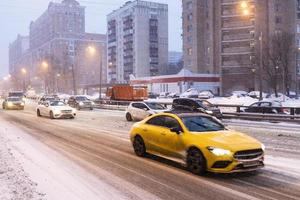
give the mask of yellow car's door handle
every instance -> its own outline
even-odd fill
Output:
[[[167,134],[164,132],[162,132],[161,135],[164,136]]]

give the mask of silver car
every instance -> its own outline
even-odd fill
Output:
[[[153,102],[131,102],[126,111],[126,120],[129,121],[138,120],[142,120],[151,115],[168,111],[170,110],[168,109],[161,104]]]

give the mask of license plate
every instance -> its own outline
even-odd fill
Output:
[[[251,162],[247,162],[243,163],[243,166],[246,167],[251,167],[260,165],[260,162],[258,161],[253,161]]]

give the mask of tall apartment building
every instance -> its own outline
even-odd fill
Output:
[[[64,0],[60,3],[50,3],[46,11],[36,20],[30,23],[29,45],[29,49],[31,60],[31,64],[26,66],[32,71],[31,78],[39,81],[41,90],[46,84],[48,92],[52,92],[57,91],[71,93],[73,92],[74,84],[73,77],[75,77],[75,86],[80,93],[91,85],[99,85],[100,77],[100,71],[102,71],[102,82],[106,84],[106,35],[100,34],[85,33],[85,7],[81,6],[76,0]],[[47,69],[43,68],[42,63],[45,62],[49,65]],[[61,85],[58,89],[57,85]]]
[[[16,40],[9,44],[9,72],[10,74],[14,74],[18,72],[20,70],[21,66],[20,59],[23,54],[29,49],[29,38],[28,36],[24,36],[18,35]]]
[[[296,46],[297,50],[296,57],[297,73],[297,78],[298,88],[300,88],[300,0],[297,0],[296,13],[296,24],[297,22],[296,29]]]
[[[138,77],[155,76],[161,74],[163,74],[167,67],[168,61],[168,6],[165,4],[137,0],[132,2],[128,2],[123,6],[117,10],[114,11],[107,16],[107,51],[108,81],[112,83],[128,83],[131,75]]]
[[[11,79],[13,80],[14,87],[19,90],[23,90],[23,83],[24,79],[29,79],[30,71],[27,67],[31,65],[31,55],[29,51],[29,36],[24,36],[18,35],[16,39],[16,40],[9,44],[9,74],[11,75]],[[24,77],[21,70],[23,68],[27,68],[27,70],[28,76]]]
[[[295,33],[295,0],[288,0],[284,1],[276,0],[183,0],[183,16],[184,64],[186,68],[199,73],[204,73],[217,72],[221,74],[222,93],[226,93],[235,90],[252,90],[257,89],[257,66],[253,66],[254,55],[257,55],[260,43],[259,39],[262,34],[263,44],[268,44],[271,37],[276,31],[285,31],[291,33]]]

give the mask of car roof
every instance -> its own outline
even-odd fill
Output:
[[[173,110],[164,112],[165,114],[169,114],[178,116],[179,118],[186,117],[199,116],[203,117],[207,117],[212,118],[212,116],[202,113],[193,112],[191,111],[176,110]]]

